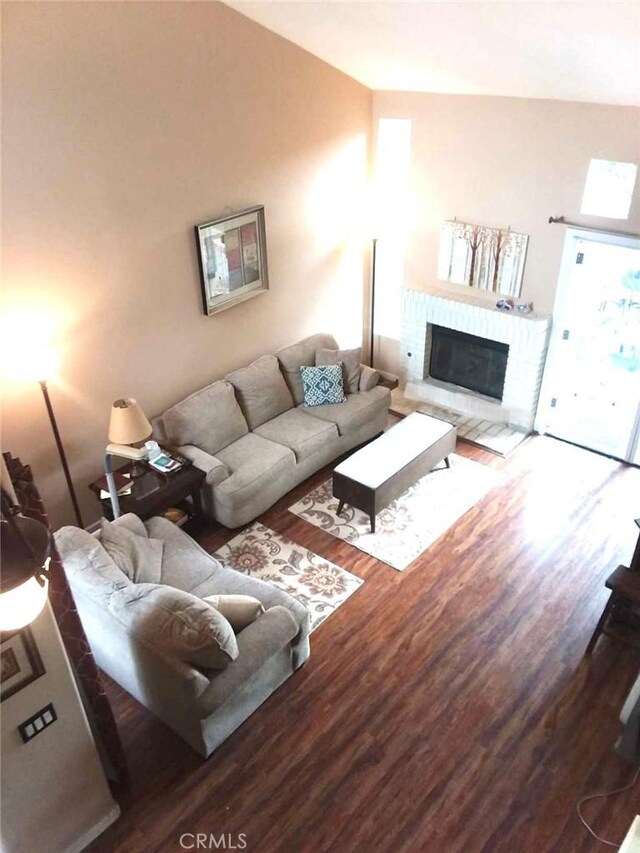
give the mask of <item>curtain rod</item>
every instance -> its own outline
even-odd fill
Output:
[[[627,232],[619,230],[601,228],[565,220],[564,216],[555,217],[551,216],[548,221],[549,224],[559,224],[584,230],[620,236],[622,236],[640,239],[640,234],[632,232]]]

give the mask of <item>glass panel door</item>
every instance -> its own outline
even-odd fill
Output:
[[[615,240],[599,234],[591,238],[569,232],[560,282],[542,401],[546,411],[546,432],[586,447],[624,460],[637,462],[640,400],[640,241]]]

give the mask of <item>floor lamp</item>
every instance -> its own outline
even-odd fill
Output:
[[[370,331],[369,354],[369,366],[373,368],[374,356],[374,337],[375,315],[375,297],[376,273],[377,238],[372,238],[372,254],[371,275],[370,288],[369,311],[369,327]]]
[[[59,455],[78,526],[84,529],[84,526],[77,499],[71,478],[65,453],[54,412],[49,395],[46,379],[41,379],[39,382],[43,395]]]

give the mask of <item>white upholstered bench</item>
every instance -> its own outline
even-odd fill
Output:
[[[409,415],[379,437],[355,453],[336,467],[333,473],[333,496],[339,499],[338,516],[346,503],[367,513],[371,521],[371,532],[375,534],[375,516],[397,498],[420,478],[442,461],[449,467],[448,455],[456,448],[456,428],[450,424],[417,411]]]

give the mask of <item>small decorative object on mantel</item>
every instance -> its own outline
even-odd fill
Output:
[[[530,314],[533,310],[533,302],[527,302],[521,301],[523,302],[516,302],[515,306],[515,310],[519,313],[524,314]]]
[[[196,226],[195,231],[201,280],[204,314],[211,315],[258,295],[268,290],[268,281],[264,206],[256,207]]]
[[[514,232],[510,229],[496,229],[455,220],[443,222],[441,231],[440,252],[438,266],[438,279],[517,298],[520,294],[529,235]]]
[[[500,310],[508,311],[512,310],[512,304],[510,300],[504,299],[499,299],[496,303],[496,308]]]

